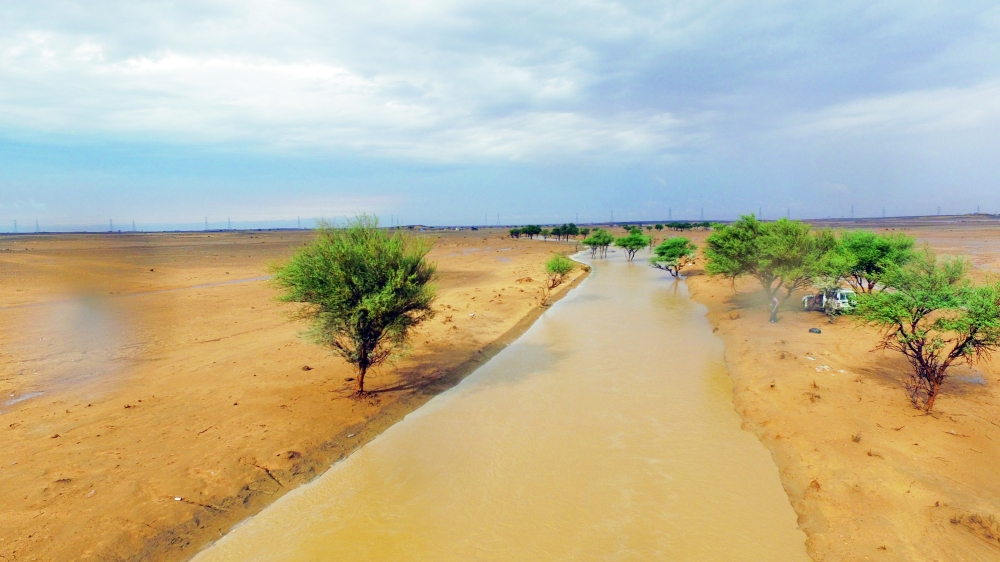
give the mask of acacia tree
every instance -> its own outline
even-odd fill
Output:
[[[433,315],[431,305],[436,295],[431,282],[435,274],[435,266],[426,262],[425,257],[431,246],[427,241],[398,233],[392,234],[378,227],[377,218],[363,215],[349,222],[345,228],[335,228],[324,222],[320,223],[317,238],[274,271],[274,282],[285,291],[279,300],[301,304],[296,316],[312,323],[305,335],[314,342],[328,347],[356,368],[356,396],[365,395],[364,382],[368,370],[383,363],[404,347],[411,329]]]
[[[640,228],[633,228],[627,236],[615,239],[614,244],[618,247],[622,248],[626,253],[627,261],[631,262],[637,251],[645,247],[649,244],[649,238],[641,234]]]
[[[590,248],[592,258],[602,257],[606,257],[607,249],[615,240],[614,236],[609,232],[601,228],[595,228],[593,232],[581,242]]]
[[[958,360],[969,364],[986,359],[1000,346],[1000,283],[973,287],[968,276],[968,262],[962,259],[938,260],[928,249],[916,254],[908,266],[892,268],[883,274],[882,282],[888,289],[874,293],[870,292],[857,295],[857,305],[853,313],[857,322],[878,328],[883,336],[877,348],[898,351],[906,357],[913,369],[907,385],[913,404],[929,412],[933,407],[949,368]]]
[[[565,278],[575,267],[575,262],[561,254],[555,254],[546,262],[546,270],[548,277],[548,289],[552,289],[561,284]]]
[[[509,236],[512,238],[520,238],[520,237],[523,233],[522,229],[520,228],[513,228],[509,230]]]
[[[692,243],[689,239],[682,237],[676,237],[666,240],[654,249],[654,255],[650,260],[650,265],[659,269],[666,270],[674,277],[678,277],[681,269],[689,264],[693,263],[697,250],[697,246]]]
[[[528,236],[530,240],[536,235],[541,234],[542,230],[540,226],[536,225],[528,225],[520,228],[522,234]]]
[[[914,239],[901,234],[883,235],[865,231],[848,231],[841,234],[839,246],[831,253],[828,260],[828,276],[837,281],[844,279],[857,293],[872,293],[882,284],[882,277],[890,270],[905,265],[913,256]]]
[[[706,272],[710,275],[719,275],[734,280],[743,276],[751,276],[757,279],[769,297],[776,297],[783,287],[786,292],[781,300],[787,300],[795,290],[807,287],[811,284],[814,277],[820,274],[826,257],[837,245],[836,237],[829,230],[813,234],[807,224],[783,218],[775,222],[763,223],[751,214],[743,216],[736,222],[720,227],[707,238],[705,252],[707,257]]]

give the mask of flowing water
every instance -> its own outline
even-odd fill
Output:
[[[742,430],[732,404],[732,385],[724,366],[721,342],[713,335],[702,307],[689,299],[685,286],[640,260],[628,265],[618,252],[595,262],[593,276],[550,309],[528,332],[453,389],[437,397],[311,483],[288,494],[200,554],[195,561],[546,561],[569,560],[634,561],[807,561],[803,539],[770,455],[754,436]]]

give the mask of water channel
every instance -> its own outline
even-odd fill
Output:
[[[685,286],[638,258],[631,265],[616,253],[595,262],[592,277],[555,305],[520,338],[452,390],[443,393],[311,483],[294,490],[199,554],[195,561],[537,561],[580,560],[625,561],[807,561],[804,540],[768,452],[754,436],[742,430],[732,404],[732,383],[726,372],[721,341],[713,335],[702,306],[690,300]]]

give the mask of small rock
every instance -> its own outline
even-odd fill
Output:
[[[821,332],[822,331],[818,328],[810,328],[809,331],[809,333],[820,334]]]
[[[304,371],[308,371],[312,370],[312,367],[307,365],[306,365],[301,368]]]

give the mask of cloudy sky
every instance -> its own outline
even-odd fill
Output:
[[[0,3],[0,230],[59,225],[160,225],[308,219],[370,212],[406,223],[456,224],[579,221],[685,218],[727,218],[760,210],[765,217],[869,216],[937,213],[1000,212],[1000,2],[754,1],[389,1],[203,0],[196,1],[35,0]]]

